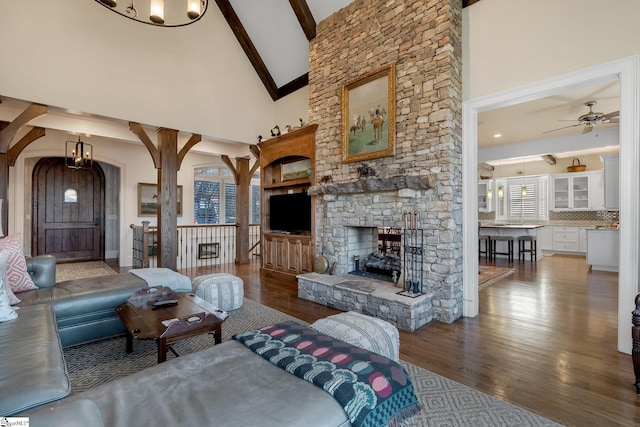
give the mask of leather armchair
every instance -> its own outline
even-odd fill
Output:
[[[56,258],[51,255],[41,255],[34,257],[26,257],[27,270],[29,273],[32,279],[38,288],[51,288],[55,286],[56,282]]]

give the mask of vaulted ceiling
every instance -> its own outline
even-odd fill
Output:
[[[218,6],[254,68],[273,100],[283,97],[307,85],[308,77],[309,41],[315,37],[317,23],[352,3],[352,0],[252,0],[215,0]],[[461,0],[464,8],[480,0]]]

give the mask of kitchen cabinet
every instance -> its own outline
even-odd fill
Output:
[[[578,251],[582,253],[586,253],[587,251],[587,227],[579,227],[578,234],[578,241],[579,245],[578,247]]]
[[[602,209],[602,196],[599,195],[598,188],[603,186],[599,184],[602,172],[597,170],[596,172],[560,174],[551,176],[551,195],[550,199],[551,210],[557,211],[580,210],[595,210]]]
[[[589,184],[589,197],[591,209],[596,210],[605,210],[605,192],[604,175],[603,171],[599,171],[590,175]],[[586,252],[586,246],[585,249]]]
[[[619,210],[620,206],[619,193],[619,154],[604,154],[601,156],[604,166],[603,172],[604,180],[604,207],[608,210]]]
[[[553,226],[544,226],[539,232],[539,239],[538,243],[540,246],[540,250],[545,251],[553,251]]]
[[[552,245],[553,251],[566,252],[580,252],[579,237],[579,227],[563,226],[553,226],[553,241]]]
[[[493,212],[494,208],[493,195],[493,180],[483,180],[478,183],[478,212]]]
[[[619,254],[619,231],[614,229],[589,229],[587,232],[587,262],[593,270],[611,271],[618,272]]]

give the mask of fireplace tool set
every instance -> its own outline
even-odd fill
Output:
[[[403,265],[404,289],[396,294],[415,298],[424,294],[423,288],[424,238],[423,230],[418,228],[418,217],[417,212],[403,212],[404,226]]]

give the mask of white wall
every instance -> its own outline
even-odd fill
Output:
[[[640,27],[637,22],[640,11],[640,0],[616,0],[604,2],[600,0],[482,0],[463,10],[463,40],[465,44],[463,51],[463,95],[465,100],[497,92],[634,55],[640,52]]]
[[[283,129],[286,124],[290,124],[293,128],[300,125],[299,118],[302,118],[306,124],[308,121],[309,109],[308,105],[309,95],[308,85],[275,102],[275,120],[274,125],[277,124]]]
[[[160,28],[135,22],[112,13],[96,2],[89,0],[3,0],[0,4],[0,50],[2,57],[0,68],[0,95],[83,112],[197,133],[217,139],[253,143],[258,133],[274,125],[274,104],[258,77],[214,1],[210,1],[207,13],[195,24],[178,28]]]

